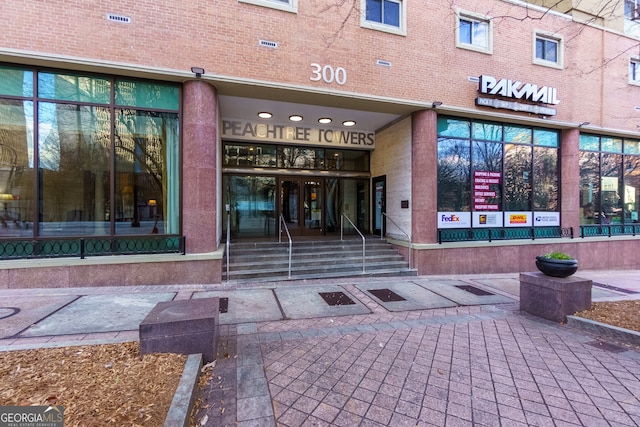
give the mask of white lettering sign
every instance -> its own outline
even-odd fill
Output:
[[[323,81],[328,84],[335,82],[340,85],[346,84],[347,78],[347,74],[346,69],[342,67],[338,67],[334,69],[331,65],[325,65],[323,66],[317,63],[311,63],[312,71],[312,75],[310,78],[311,81]]]
[[[552,87],[544,86],[538,87],[537,85],[529,83],[523,83],[519,81],[514,81],[507,79],[502,79],[498,80],[491,76],[481,75],[479,78],[479,92],[491,95],[498,95],[509,98],[520,99],[547,104],[559,104],[560,102],[557,98],[557,89]]]

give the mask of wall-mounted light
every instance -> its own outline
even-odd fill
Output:
[[[196,76],[197,77],[201,77],[204,73],[205,75],[205,71],[203,68],[199,67],[191,67],[191,72],[195,74]]]
[[[590,124],[590,122],[586,121],[581,123],[577,126],[580,127],[578,128],[586,126]]]
[[[332,119],[330,118],[321,118],[317,121],[321,124],[328,124],[332,122]]]
[[[443,103],[439,101],[434,101],[432,104],[432,108],[436,108],[442,105]]]
[[[356,122],[352,120],[347,120],[342,122],[342,125],[347,127],[351,127],[356,125]]]
[[[273,117],[272,113],[268,112],[259,112],[258,115],[258,117],[264,119],[269,119]]]
[[[300,115],[291,115],[290,117],[289,115],[289,120],[295,122],[299,122],[303,120],[303,117]]]

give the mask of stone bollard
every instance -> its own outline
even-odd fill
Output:
[[[172,301],[158,303],[139,325],[140,350],[142,355],[153,353],[202,354],[204,362],[208,363],[216,359],[219,330],[219,298],[210,298]]]
[[[564,323],[567,315],[571,315],[579,311],[590,309],[591,305],[592,280],[571,276],[563,278],[552,277],[539,272],[532,272],[528,273],[520,273],[520,309],[534,315],[553,321]]]

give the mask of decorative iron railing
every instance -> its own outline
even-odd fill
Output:
[[[600,225],[580,225],[580,237],[584,238],[587,237],[594,237],[607,236],[609,237],[617,235],[633,235],[640,234],[640,224],[604,224]]]
[[[561,237],[573,238],[573,228],[549,227],[516,227],[512,228],[471,228],[449,229],[438,229],[438,242],[479,241],[507,240],[526,239],[534,240],[540,238],[563,238]]]
[[[88,256],[121,255],[146,254],[176,253],[185,254],[185,236],[169,235],[162,236],[138,236],[63,238],[17,239],[7,240],[0,240],[0,260],[34,258],[48,258],[79,257],[83,259]]]

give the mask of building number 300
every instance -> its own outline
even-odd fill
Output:
[[[311,63],[312,71],[312,75],[310,78],[311,81],[323,81],[328,84],[335,82],[340,85],[345,85],[347,78],[347,74],[346,69],[342,67],[338,67],[334,69],[331,65],[325,65],[323,66],[317,63]]]

